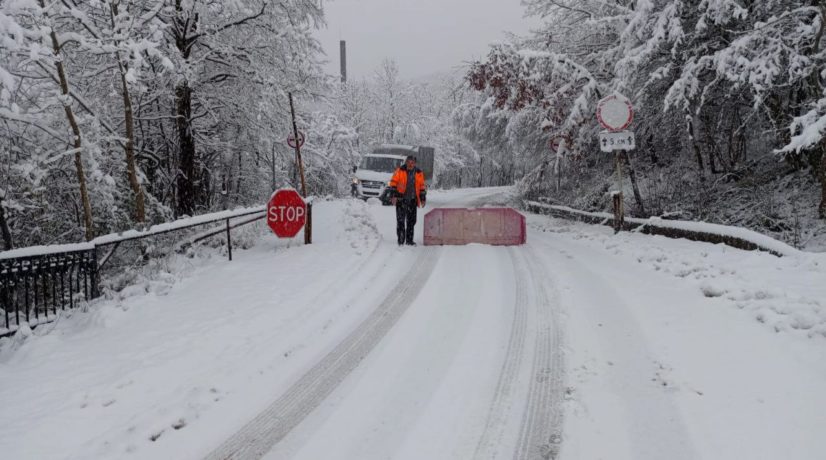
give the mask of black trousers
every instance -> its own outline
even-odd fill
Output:
[[[407,243],[412,245],[414,237],[414,230],[417,220],[417,203],[415,199],[411,200],[406,200],[399,198],[396,205],[397,229],[398,243],[403,244]]]

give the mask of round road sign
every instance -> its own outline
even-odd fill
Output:
[[[550,139],[550,147],[553,153],[557,153],[559,150],[564,140],[566,148],[570,148],[572,143],[570,137],[565,135],[557,135]]]
[[[283,189],[274,193],[267,206],[267,222],[269,226],[276,235],[281,238],[294,238],[304,226],[306,221],[307,207],[305,202],[299,194],[293,189]]]
[[[294,133],[289,134],[287,142],[290,147],[295,148],[297,147],[300,148],[305,144],[306,139],[304,133],[299,131],[298,134],[298,142],[296,146],[296,141]]]
[[[603,99],[599,102],[597,110],[597,117],[600,124],[606,129],[613,132],[625,130],[630,126],[634,118],[634,113],[632,105],[629,99],[618,94],[614,94]]]

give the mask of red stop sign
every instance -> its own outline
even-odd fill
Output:
[[[269,226],[278,237],[283,238],[294,238],[304,226],[306,221],[307,206],[305,202],[299,194],[293,189],[283,189],[274,193],[267,206],[267,222]]]

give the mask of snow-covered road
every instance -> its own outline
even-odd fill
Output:
[[[306,247],[267,236],[231,261],[180,258],[170,268],[186,272],[175,285],[153,282],[129,291],[140,295],[103,301],[26,337],[7,339],[0,344],[0,448],[2,459],[170,458],[367,459],[561,458],[566,459],[821,459],[826,447],[826,257],[780,258],[717,246],[630,234],[615,236],[605,229],[530,215],[528,245],[515,248],[484,247],[399,248],[395,245],[393,209],[354,201],[335,201],[316,204],[316,244]],[[507,201],[506,188],[433,193],[432,205],[470,206]]]

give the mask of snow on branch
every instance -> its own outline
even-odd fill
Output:
[[[501,44],[493,47],[485,62],[473,64],[468,76],[471,86],[478,91],[483,91],[490,97],[495,107],[517,112],[530,107],[538,109],[546,113],[542,128],[558,131],[573,130],[589,117],[590,109],[600,95],[600,85],[588,69],[566,55],[547,51],[528,48],[521,48],[513,44]]]

